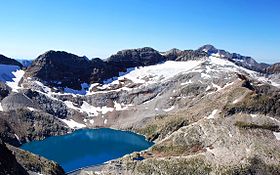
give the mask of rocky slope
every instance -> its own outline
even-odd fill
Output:
[[[265,85],[259,86],[259,82],[251,82],[254,89],[249,88],[245,85],[247,80],[238,79],[237,77],[233,84],[226,86],[220,93],[216,93],[204,95],[198,101],[194,99],[188,103],[186,108],[171,114],[156,117],[140,127],[133,128],[138,132],[144,134],[148,138],[156,141],[155,145],[146,151],[132,154],[118,160],[113,161],[99,169],[99,174],[279,174],[280,170],[279,161],[279,130],[279,114],[275,113],[280,107],[278,103],[270,103],[264,99],[270,100],[271,94],[279,94],[279,90]],[[279,101],[279,97],[277,97],[271,101]],[[89,169],[82,172],[92,172]]]
[[[109,66],[104,64],[102,60],[96,59],[92,60],[92,61],[85,57],[80,57],[70,53],[64,52],[49,51],[38,57],[27,70],[25,74],[25,78],[30,77],[35,78],[46,83],[50,86],[63,87],[67,87],[75,89],[81,89],[81,83],[89,83],[92,81],[99,82],[104,79],[109,78],[113,76],[115,71]],[[109,70],[111,69],[113,70],[110,73]]]
[[[279,75],[280,71],[280,63],[276,63],[270,66],[265,69],[266,72],[271,74],[278,73]]]
[[[55,175],[64,175],[65,173],[61,166],[59,165],[55,162],[48,160],[45,158],[20,149],[10,145],[8,145],[8,148],[13,152],[18,163],[23,166],[24,169],[28,171],[29,174],[34,175],[38,174]]]
[[[54,162],[48,160],[44,158],[22,150],[17,148],[10,145],[7,145],[3,142],[2,142],[0,138],[0,174],[3,175],[25,175],[32,174],[30,175],[42,174],[46,174],[61,175],[65,174],[64,170],[58,165]]]
[[[135,49],[123,50],[116,53],[118,54],[113,55],[106,60],[108,63],[109,64],[113,65],[118,68],[120,68],[120,71],[125,72],[127,68],[143,66],[147,66],[152,65],[165,61],[165,57],[164,57],[157,51],[153,49],[148,47],[144,47],[144,48]]]
[[[15,157],[10,150],[6,147],[5,142],[4,144],[0,138],[0,140],[0,174],[3,175],[9,175],[7,174],[14,175],[26,175],[28,174],[26,170],[18,163]]]
[[[194,60],[198,60],[204,58],[205,58],[209,55],[206,52],[198,50],[186,50],[182,51],[177,49],[171,49],[170,51],[164,52],[163,53],[167,60],[176,61],[183,61]]]
[[[71,129],[67,128],[65,124],[52,115],[45,113],[41,111],[31,111],[27,109],[17,109],[19,110],[14,110],[7,112],[0,112],[0,136],[4,142],[8,143],[15,146],[19,146],[24,143],[28,142],[32,140],[41,140],[49,136],[60,135],[65,134],[71,131]]]
[[[2,84],[0,90],[1,94],[0,111],[0,135],[3,141],[16,146],[31,140],[39,140],[52,135],[62,135],[75,129],[84,128],[109,127],[130,130],[143,134],[149,139],[155,141],[155,145],[146,151],[129,155],[98,168],[101,174],[220,174],[262,174],[266,173],[275,174],[279,173],[279,120],[280,113],[279,92],[280,82],[277,73],[264,74],[268,65],[256,63],[252,58],[230,53],[210,45],[206,45],[197,50],[188,50],[182,51],[175,49],[161,53],[151,48],[132,49],[121,51],[106,60],[96,59],[89,59],[64,52],[49,51],[37,58],[30,67],[25,70],[25,75],[12,73],[15,77],[16,82]],[[92,173],[96,171],[89,168],[81,173]]]

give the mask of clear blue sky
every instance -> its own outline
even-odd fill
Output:
[[[0,53],[10,57],[21,58],[34,58],[48,50],[63,50],[80,55],[85,55],[90,58],[95,57],[106,58],[117,51],[128,48],[136,48],[150,46],[160,51],[164,51],[175,47],[181,49],[195,49],[204,44],[210,43],[219,48],[252,56],[259,61],[268,62],[280,62],[280,0],[274,0],[0,0]]]

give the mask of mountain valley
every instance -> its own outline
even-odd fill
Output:
[[[15,60],[0,55],[0,152],[8,156],[10,161],[0,159],[0,164],[6,167],[0,170],[0,174],[65,174],[64,170],[54,162],[20,149],[21,145],[32,141],[41,140],[51,136],[65,135],[79,129],[92,128],[109,128],[132,131],[143,135],[155,144],[146,150],[133,153],[98,166],[88,167],[70,174],[224,174],[280,174],[280,76],[279,63],[271,64],[259,63],[250,57],[218,49],[211,45],[205,45],[196,50],[184,50],[174,49],[164,52],[160,52],[148,47],[120,51],[105,60],[98,58],[90,59],[61,51],[49,51],[37,57],[30,65],[27,61],[25,66]]]

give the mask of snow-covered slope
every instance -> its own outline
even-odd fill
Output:
[[[133,70],[127,74],[118,78],[118,80],[113,82],[113,84],[117,83],[121,80],[128,79],[135,83],[151,83],[162,82],[167,80],[171,78],[180,73],[188,71],[196,67],[201,64],[204,61],[202,60],[198,61],[191,61],[181,62],[171,61],[167,61],[161,64],[137,68]]]
[[[14,79],[13,77],[12,80],[6,82],[6,83],[10,88],[11,86],[12,91],[14,92],[18,92],[18,91],[21,87],[20,88],[19,83],[23,76],[25,72],[22,70],[19,69],[11,73],[14,75]]]
[[[115,77],[104,84],[95,83],[90,85],[85,83],[81,84],[82,90],[78,91],[67,88],[59,90],[45,86],[42,82],[28,78],[23,81],[23,86],[39,92],[44,95],[52,101],[53,100],[62,105],[69,111],[68,118],[64,120],[67,124],[77,122],[81,127],[85,125],[89,127],[102,126],[115,126],[123,125],[127,126],[140,121],[151,116],[171,113],[180,109],[182,104],[191,99],[190,94],[185,94],[186,89],[190,93],[197,93],[203,95],[213,95],[216,93],[221,93],[226,89],[234,84],[237,78],[236,73],[244,75],[261,83],[279,87],[278,83],[274,82],[274,80],[259,73],[239,66],[228,60],[213,55],[207,58],[198,60],[182,61],[167,61],[160,64],[129,69],[126,73],[120,73],[120,77]],[[70,124],[69,127],[74,128]],[[122,121],[122,123],[117,122]]]
[[[19,68],[21,67],[13,65],[8,65],[0,64],[0,81],[4,82],[5,83],[11,88],[13,92],[18,92],[18,89],[20,89],[19,84],[20,81],[24,74],[24,71]]]

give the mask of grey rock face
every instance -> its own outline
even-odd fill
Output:
[[[18,93],[14,93],[16,94],[11,94],[2,100],[2,106],[4,111],[8,111],[13,110],[20,109],[28,107],[36,108],[37,105],[28,97],[24,94]]]
[[[164,57],[157,51],[153,49],[148,47],[143,47],[145,48],[135,49],[125,50],[117,52],[117,54],[113,55],[107,59],[107,61],[109,64],[114,66],[120,68],[121,71],[125,71],[127,67],[128,68],[135,67],[152,65],[165,61],[165,57]]]
[[[25,109],[16,110],[7,112],[0,112],[0,136],[4,142],[8,143],[15,146],[19,146],[24,143],[34,140],[41,140],[49,136],[60,135],[65,134],[71,130],[65,126],[66,125],[55,117],[42,111],[32,111]]]
[[[67,114],[66,106],[65,104],[58,100],[55,100],[51,99],[45,95],[40,93],[36,91],[29,90],[25,90],[23,94],[31,100],[36,105],[35,109],[37,108],[47,112],[48,113],[57,117],[62,118],[66,118],[68,113]]]
[[[164,55],[167,59],[167,60],[178,61],[182,61],[195,60],[199,60],[207,57],[209,55],[206,52],[198,50],[186,50],[182,51],[177,49],[172,49],[172,50],[165,52]]]
[[[273,73],[278,74],[280,73],[280,63],[276,63],[270,66],[265,68],[265,72],[271,74],[275,74]]]

